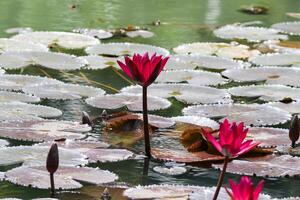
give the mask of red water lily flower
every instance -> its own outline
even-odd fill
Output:
[[[260,181],[256,187],[256,189],[254,186],[250,178],[246,176],[244,176],[240,179],[242,180],[238,183],[235,183],[234,181],[230,179],[229,181],[231,189],[231,191],[230,191],[226,188],[225,188],[232,200],[257,200],[264,186],[264,180]]]
[[[121,62],[122,61],[117,61],[119,65],[129,78],[135,81],[140,85],[144,87],[146,87],[153,83],[160,73],[164,67],[169,58],[169,57],[162,58],[162,55],[157,56],[155,52],[150,59],[148,53],[143,54],[145,55],[135,54],[134,55],[132,59],[127,56],[125,58],[125,63]]]
[[[248,129],[244,129],[244,123],[242,122],[237,125],[234,121],[231,125],[226,118],[223,123],[220,126],[219,137],[219,141],[218,141],[208,132],[204,130],[203,129],[204,134],[208,141],[210,141],[218,151],[226,157],[234,158],[249,151],[259,144],[259,142],[253,142],[253,140],[248,140],[244,141],[248,132]]]

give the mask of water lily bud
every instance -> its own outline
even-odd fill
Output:
[[[92,119],[91,121],[89,114],[88,116],[88,112],[87,114],[84,110],[82,113],[82,124],[89,124],[87,125],[92,126]]]
[[[299,139],[300,128],[298,116],[296,115],[294,116],[293,117],[291,121],[289,132],[289,137],[292,142],[292,145],[291,145],[294,149],[297,140]]]
[[[106,187],[101,196],[101,200],[111,200],[111,196],[108,189]]]
[[[46,166],[47,169],[50,174],[54,174],[58,168],[59,164],[59,158],[58,147],[56,143],[53,143],[50,149],[47,157]]]

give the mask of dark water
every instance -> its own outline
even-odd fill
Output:
[[[13,27],[31,27],[36,30],[70,31],[75,28],[110,28],[123,27],[130,24],[147,27],[155,33],[154,37],[146,39],[137,38],[137,39],[124,38],[104,40],[104,42],[118,41],[137,42],[157,45],[170,49],[182,43],[201,41],[222,41],[212,35],[211,29],[221,25],[238,22],[261,21],[267,27],[274,23],[294,20],[286,15],[286,12],[300,12],[300,0],[294,0],[184,0],[78,0],[0,0],[0,36],[9,37],[3,30]],[[203,168],[187,167],[189,171],[183,175],[173,177],[156,173],[151,169],[161,163],[150,162],[149,172],[148,176],[142,176],[143,170],[143,160],[138,161],[126,161],[109,164],[98,164],[99,167],[113,171],[120,176],[120,180],[134,185],[141,184],[157,184],[161,183],[178,184],[192,184],[204,186],[214,186],[217,180],[218,171]],[[274,179],[268,178],[265,185],[264,192],[276,197],[300,196],[300,178],[289,178]],[[64,113],[62,119],[79,120],[81,111],[85,110],[95,115],[102,111],[92,108],[77,100],[75,101],[45,101],[44,104],[62,109]],[[0,182],[0,197],[16,197],[27,199],[49,196],[48,191],[15,186],[6,182]],[[108,84],[119,89],[129,84],[120,78],[109,68],[104,70],[92,72],[83,71],[90,78],[101,83]],[[260,4],[270,8],[270,13],[266,15],[248,15],[237,11],[241,5],[249,4]],[[182,104],[173,101],[173,107],[166,112],[160,114],[179,115]],[[72,78],[52,70],[47,70],[52,77],[71,82]],[[87,196],[81,196],[77,194],[62,194],[61,199],[93,199]],[[27,68],[23,73],[44,75],[33,68]],[[158,19],[162,22],[162,26],[151,26],[152,22]],[[239,176],[229,175],[225,178],[239,179]],[[135,145],[136,149],[141,149],[142,143]],[[76,5],[76,9],[70,9],[71,5]],[[259,177],[254,179],[258,181]]]

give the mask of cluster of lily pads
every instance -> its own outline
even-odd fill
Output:
[[[146,44],[130,43],[114,43],[102,42],[108,38],[113,37],[115,33],[103,30],[78,29],[73,32],[55,32],[33,31],[29,29],[10,29],[7,33],[19,33],[9,38],[0,38],[0,138],[0,165],[5,166],[19,164],[19,166],[1,173],[1,178],[14,184],[45,189],[50,188],[49,175],[45,166],[48,150],[54,140],[58,145],[60,165],[55,174],[55,187],[64,190],[71,190],[81,188],[87,183],[110,188],[125,190],[122,196],[133,199],[212,199],[216,187],[210,187],[175,185],[160,185],[138,186],[123,185],[118,182],[118,175],[109,171],[91,167],[91,163],[115,162],[130,159],[143,159],[139,152],[126,149],[133,146],[144,137],[143,126],[143,103],[142,86],[136,85],[121,72],[117,61],[125,62],[124,56],[131,57],[135,54],[155,54],[170,57],[164,69],[152,85],[148,86],[148,110],[152,112],[149,116],[149,131],[152,138],[152,155],[153,159],[167,162],[154,166],[153,171],[171,176],[187,173],[185,164],[208,165],[215,169],[220,169],[224,156],[214,150],[203,134],[203,129],[218,133],[220,123],[227,119],[238,122],[243,121],[250,129],[247,138],[255,141],[261,141],[259,145],[243,157],[228,163],[227,172],[252,176],[271,177],[298,176],[300,172],[297,167],[300,162],[298,146],[290,148],[289,130],[286,129],[292,116],[300,114],[300,81],[300,48],[299,41],[289,39],[290,35],[296,36],[300,34],[300,22],[277,23],[268,28],[244,24],[233,24],[214,29],[213,34],[217,37],[232,42],[197,42],[174,47],[171,52],[164,48]],[[50,105],[60,104],[80,100],[82,104],[97,108],[98,114],[90,117],[85,113],[82,122],[65,120],[63,116],[64,112]],[[107,68],[115,72],[119,78],[129,84],[121,90],[91,79],[82,73],[83,69],[88,75]],[[182,107],[182,115],[169,117],[158,116],[154,114],[174,109],[174,102]],[[131,30],[124,33],[130,37],[141,35],[145,37],[154,36],[145,30]],[[34,145],[11,146],[10,142],[15,140],[35,142]],[[26,68],[40,72],[46,76],[22,74]],[[51,69],[65,78],[59,80],[51,77]],[[222,188],[219,195],[220,200],[229,198],[226,191]],[[81,118],[81,108],[76,106],[75,119]],[[92,130],[99,128],[103,137],[99,138]],[[259,199],[272,199],[268,194],[262,194]],[[288,199],[298,199],[296,196]]]

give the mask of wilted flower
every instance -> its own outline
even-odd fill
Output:
[[[244,141],[248,132],[248,129],[244,129],[244,123],[242,122],[237,125],[234,121],[231,125],[226,118],[223,123],[220,126],[219,137],[219,141],[216,140],[210,133],[203,129],[203,132],[205,136],[214,146],[218,151],[226,157],[234,158],[249,151],[259,144],[259,142],[253,142],[253,140],[248,140]]]
[[[140,85],[144,87],[146,87],[153,83],[160,73],[164,67],[168,59],[168,57],[162,58],[162,55],[158,56],[154,53],[150,59],[148,53],[143,54],[145,55],[135,54],[134,55],[132,59],[127,56],[125,58],[125,63],[121,62],[122,61],[117,61],[119,65],[129,78],[135,81]]]
[[[227,193],[228,193],[232,200],[257,200],[262,190],[264,185],[264,181],[263,180],[259,182],[257,186],[255,188],[250,178],[246,176],[244,176],[240,179],[242,180],[238,183],[235,183],[234,181],[230,179],[229,181],[231,189],[231,191],[230,191],[226,188]]]

